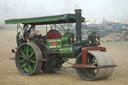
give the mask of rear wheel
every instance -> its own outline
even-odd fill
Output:
[[[108,78],[110,76],[111,76],[112,73],[114,69],[114,67],[108,67],[106,68],[76,68],[76,70],[80,78],[84,80],[95,80],[99,79]],[[102,66],[113,65],[114,65],[114,63],[112,57],[111,57],[104,52],[96,51],[90,51],[88,54],[88,60],[87,64],[90,65],[94,65],[98,67]],[[76,61],[76,64],[82,64],[82,56],[80,53]]]
[[[16,56],[16,61],[15,59],[16,66],[19,72],[24,75],[32,75],[39,72],[41,68],[42,64],[43,63],[38,60],[42,59],[42,55],[41,51],[37,45],[33,43],[23,43],[25,44],[21,44],[17,50],[16,54],[15,58]]]

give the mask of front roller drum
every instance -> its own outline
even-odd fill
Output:
[[[40,49],[36,44],[32,43],[25,43],[21,45],[20,45],[18,49],[17,50],[15,58],[17,58],[15,60],[16,66],[19,72],[24,75],[32,75],[39,72],[41,68],[42,64],[43,63],[38,60],[42,59],[42,54]]]
[[[80,78],[84,80],[94,80],[107,78],[112,75],[113,71],[114,71],[114,67],[106,67],[104,66],[109,66],[114,65],[114,63],[112,57],[108,55],[104,52],[100,51],[89,51],[88,54],[88,59],[87,64],[90,65],[98,67],[104,67],[102,68],[76,68],[76,70]],[[76,64],[82,64],[82,56],[83,55],[79,54],[76,61]]]

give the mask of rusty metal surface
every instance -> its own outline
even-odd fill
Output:
[[[48,59],[41,59],[38,61],[48,61]]]
[[[88,56],[88,51],[98,50],[101,51],[106,51],[106,48],[104,47],[93,47],[89,46],[91,47],[83,47],[81,51],[82,53],[82,62],[83,64],[87,64]]]

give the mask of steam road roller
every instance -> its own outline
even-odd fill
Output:
[[[16,34],[17,47],[14,49],[12,49],[12,52],[16,54],[14,58],[17,69],[22,75],[26,75],[30,76],[38,73],[42,71],[43,72],[53,73],[58,71],[62,71],[63,69],[63,64],[66,63],[71,64],[72,68],[76,69],[78,75],[81,79],[86,80],[94,80],[107,78],[111,76],[114,70],[115,65],[113,60],[112,57],[107,54],[106,53],[106,48],[104,47],[100,47],[100,36],[95,32],[90,33],[86,39],[82,37],[84,35],[81,26],[81,24],[85,22],[85,18],[81,16],[81,9],[76,9],[74,14],[66,14],[51,16],[40,17],[28,18],[17,19],[5,20],[6,25],[7,24],[17,24],[17,36]],[[75,64],[67,61],[72,58],[76,58],[76,62]],[[43,33],[37,32],[38,31],[34,29],[36,28],[43,29],[45,28],[47,30],[43,30]],[[30,28],[28,27],[31,26]]]

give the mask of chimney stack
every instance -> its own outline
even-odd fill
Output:
[[[79,9],[77,9],[75,10],[76,22],[76,40],[77,42],[81,42],[82,37],[81,30],[81,11],[83,10]]]

